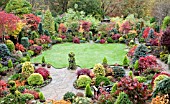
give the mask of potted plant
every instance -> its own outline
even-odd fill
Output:
[[[41,63],[42,67],[45,67],[46,66],[45,61],[45,57],[43,55],[42,60],[42,65]]]
[[[48,63],[47,66],[47,68],[51,68],[51,64]]]

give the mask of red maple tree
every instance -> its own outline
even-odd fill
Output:
[[[0,35],[2,39],[2,42],[4,42],[4,37],[7,33],[8,35],[8,32],[16,29],[17,25],[17,22],[21,19],[19,17],[14,15],[14,14],[3,12],[5,11],[0,11]]]

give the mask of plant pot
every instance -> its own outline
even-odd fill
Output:
[[[47,68],[51,68],[51,65],[49,64],[47,64]]]
[[[42,63],[41,66],[44,67],[47,65],[44,63]]]
[[[34,63],[35,67],[36,66],[40,65],[38,63]]]

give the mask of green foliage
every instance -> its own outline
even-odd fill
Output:
[[[42,92],[40,92],[39,95],[40,100],[44,101],[45,99],[45,98]]]
[[[111,69],[113,69],[114,77],[115,78],[124,77],[125,73],[125,71],[122,67],[116,66],[115,66]]]
[[[13,63],[11,59],[9,60],[8,61],[8,68],[13,68]]]
[[[135,76],[134,78],[138,80],[140,83],[148,81],[147,80],[147,78],[142,76]]]
[[[117,87],[118,83],[114,83],[114,85],[113,85],[111,90],[111,94],[113,94],[117,91]]]
[[[106,86],[110,84],[110,82],[108,78],[103,76],[97,76],[96,80],[95,81],[95,85],[98,86],[102,83],[102,85],[105,85]]]
[[[91,104],[90,99],[86,97],[76,97],[73,104]]]
[[[122,37],[120,37],[119,40],[119,42],[122,42],[120,43],[124,42],[125,39]]]
[[[153,95],[151,96],[156,97],[156,95],[161,94],[162,95],[169,94],[170,92],[170,86],[169,88],[170,84],[170,78],[166,78],[164,79],[157,84],[155,90],[154,88]]]
[[[11,52],[15,50],[15,46],[13,42],[11,40],[7,40],[6,43],[7,46],[10,51]]]
[[[44,18],[44,30],[47,30],[50,34],[51,36],[55,34],[55,25],[53,17],[50,11],[51,10],[47,10],[45,13]]]
[[[30,61],[30,55],[28,54],[26,55],[27,61]]]
[[[21,102],[24,103],[30,100],[33,100],[34,98],[35,97],[31,94],[27,93],[23,94],[21,94],[20,99]]]
[[[0,44],[0,58],[4,57],[5,56],[9,56],[10,55],[10,51],[9,50],[5,44]]]
[[[91,98],[93,95],[91,89],[90,84],[87,84],[85,90],[85,96]]]
[[[91,84],[92,81],[90,77],[86,75],[82,75],[78,77],[80,78],[77,79],[77,83],[76,81],[78,87],[80,88],[84,87],[83,88],[87,86],[87,84]]]
[[[62,42],[62,38],[57,38],[55,39],[57,43],[61,43]]]
[[[154,87],[161,81],[166,78],[168,78],[168,76],[163,74],[162,76],[162,74],[158,76],[154,79]]]
[[[29,41],[28,37],[22,37],[21,40],[21,44],[26,48],[30,47],[29,46]]]
[[[45,57],[43,55],[42,59],[42,63],[45,63]]]
[[[136,61],[137,60],[141,57],[145,57],[146,56],[148,52],[148,48],[143,44],[140,45],[136,48],[132,61],[134,65]]]
[[[170,55],[168,55],[168,64],[170,64]]]
[[[139,61],[137,59],[134,65],[134,69],[137,70],[138,70],[139,66]]]
[[[29,39],[34,40],[34,39],[39,37],[39,34],[35,31],[31,31],[30,36],[29,34]]]
[[[102,64],[107,64],[107,59],[108,58],[104,57]]]
[[[119,95],[115,103],[113,104],[133,104],[129,99],[127,94],[123,92],[122,92],[120,93],[119,94]]]
[[[3,66],[0,62],[0,70]]]
[[[170,16],[166,16],[163,21],[162,28],[163,29],[165,30],[170,23]]]
[[[105,74],[105,69],[102,64],[96,64],[93,69],[93,71],[96,77],[97,76],[105,76],[106,72]]]
[[[0,67],[0,72],[4,72],[8,70],[8,67],[2,67],[1,69]]]
[[[110,37],[108,37],[107,40],[108,43],[113,43],[114,42],[112,38]]]
[[[26,77],[29,77],[33,72],[34,74],[34,69],[33,65],[29,62],[25,62],[22,66],[22,72],[25,76],[26,74]]]
[[[29,56],[33,56],[34,55],[34,51],[30,50],[27,51]]]
[[[127,56],[126,54],[123,60],[123,65],[125,66],[129,66],[129,61]]]
[[[93,2],[90,1],[92,0],[72,0],[70,3],[69,7],[79,11],[83,11],[87,14],[86,15],[90,14],[97,17],[97,16],[100,17],[102,16],[102,11],[100,7],[101,7],[101,4],[99,0],[93,0]]]
[[[132,78],[134,77],[132,76],[134,76],[132,71],[129,71],[128,75]]]
[[[41,74],[38,73],[34,73],[30,75],[27,80],[29,85],[35,86],[36,85],[42,85],[44,82],[44,80]]]
[[[8,13],[14,13],[14,14],[22,16],[23,14],[27,14],[31,13],[32,9],[32,7],[30,3],[28,1],[24,0],[10,0],[6,6],[5,11]]]
[[[64,94],[63,99],[67,101],[73,102],[73,98],[74,99],[76,95],[75,94],[71,92],[68,92]]]

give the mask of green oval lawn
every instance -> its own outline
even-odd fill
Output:
[[[126,46],[125,44],[93,44],[87,43],[77,44],[69,43],[65,43],[63,44],[59,44],[52,46],[53,47],[49,50],[42,52],[42,54],[36,57],[31,59],[31,62],[41,62],[42,58],[42,56],[45,56],[46,63],[48,63],[52,64],[55,68],[59,68],[68,67],[68,53],[73,52],[75,53],[75,58],[77,66],[78,65],[82,68],[92,68],[95,64],[100,63],[102,63],[103,58],[106,57],[108,61],[108,64],[116,64],[114,63],[122,64],[123,59],[126,52],[125,50]]]

